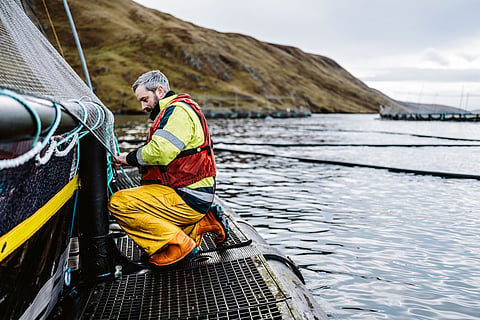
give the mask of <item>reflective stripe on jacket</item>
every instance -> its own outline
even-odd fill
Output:
[[[149,165],[145,166],[146,172],[142,174],[141,184],[149,184],[156,183],[169,186],[176,189],[188,186],[205,178],[216,176],[216,168],[212,144],[205,118],[197,104],[187,94],[181,94],[176,96],[163,108],[151,127],[149,136],[147,140],[147,145],[155,136],[159,136],[169,141],[179,152],[170,163],[163,165]],[[189,144],[176,137],[168,131],[163,129],[163,127],[175,108],[183,108],[188,112],[187,107],[194,111],[201,123],[201,128],[196,128],[195,132],[199,133],[199,129],[203,130],[203,143],[194,147],[187,148]],[[140,164],[147,164],[142,153],[142,147],[137,155]]]

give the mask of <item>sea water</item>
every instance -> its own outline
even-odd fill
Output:
[[[480,176],[480,123],[468,122],[412,121],[382,121],[378,115],[319,114],[306,118],[272,119],[209,119],[208,123],[215,145],[218,170],[218,195],[244,219],[254,226],[266,241],[289,257],[299,266],[308,287],[328,315],[335,319],[480,319],[480,179],[457,179],[361,167],[299,161],[296,157],[405,169]],[[142,138],[147,130],[145,117],[120,117],[116,131],[118,140]],[[126,150],[134,145],[124,143],[120,146]],[[275,156],[264,156],[254,152],[270,153]]]

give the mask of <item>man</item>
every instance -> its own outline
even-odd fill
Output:
[[[198,106],[187,94],[176,94],[170,90],[168,79],[158,69],[144,73],[137,79],[132,88],[143,110],[150,113],[150,118],[153,122],[145,145],[131,152],[117,156],[117,166],[124,165],[139,166],[142,173],[141,186],[118,191],[112,195],[109,204],[109,209],[120,225],[127,233],[149,256],[149,262],[160,267],[171,266],[181,261],[190,259],[199,251],[198,247],[201,243],[203,233],[212,232],[216,234],[216,244],[223,244],[229,237],[228,222],[219,205],[213,205],[215,186],[216,167],[211,140],[205,118]]]

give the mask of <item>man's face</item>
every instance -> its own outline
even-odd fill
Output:
[[[163,90],[160,86],[154,91],[150,91],[146,89],[144,85],[142,84],[143,85],[139,85],[135,91],[135,96],[136,94],[137,99],[141,104],[142,111],[147,112],[151,112],[156,105],[157,105],[163,94]]]

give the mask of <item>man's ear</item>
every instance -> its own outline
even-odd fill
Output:
[[[163,88],[164,87],[159,86],[156,89],[157,97],[162,98],[163,98],[164,94],[165,96],[165,92]]]

